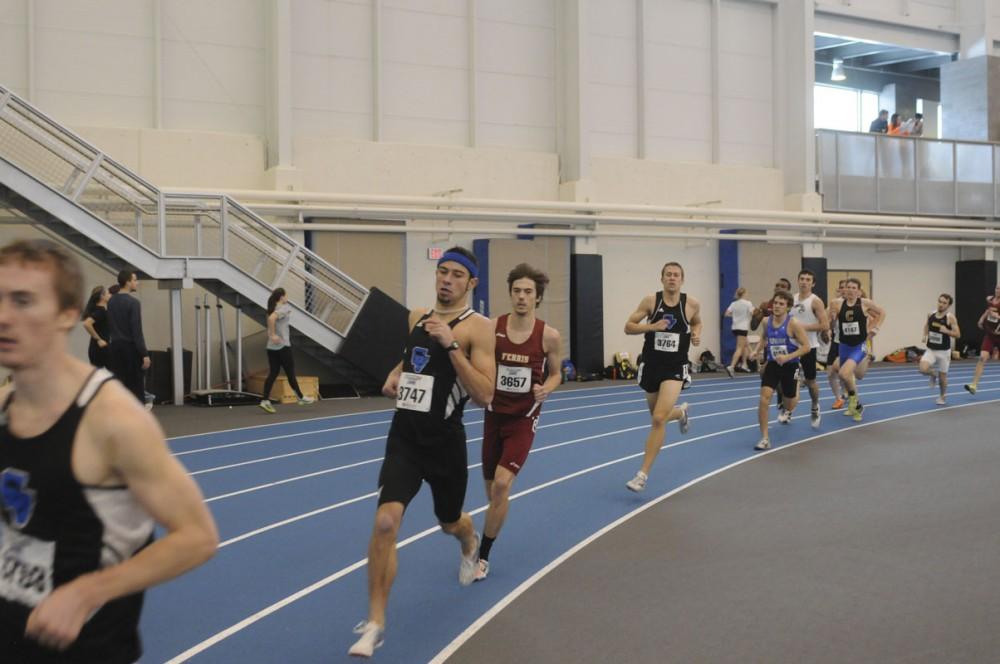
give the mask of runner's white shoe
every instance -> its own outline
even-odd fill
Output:
[[[685,434],[689,431],[690,425],[688,410],[689,405],[686,401],[678,406],[683,412],[683,413],[679,421],[679,428],[681,433]]]
[[[474,533],[475,539],[475,543],[473,553],[468,556],[462,555],[460,565],[458,578],[461,585],[466,586],[470,585],[475,579],[478,568],[480,539],[478,532]]]
[[[646,474],[641,471],[638,471],[633,479],[626,483],[626,487],[630,490],[637,493],[642,491],[645,489],[648,478]]]
[[[481,558],[479,558],[476,574],[474,580],[476,582],[485,580],[487,578],[489,571],[489,561]]]
[[[376,623],[368,620],[363,620],[354,627],[353,632],[362,636],[351,646],[348,652],[349,656],[362,657],[371,657],[376,649],[382,645],[384,641],[384,629]]]
[[[935,404],[941,406],[946,405],[946,402],[945,397],[942,396],[937,399],[936,398]]]
[[[754,449],[759,451],[766,450],[771,448],[771,444],[768,438],[764,437],[755,445]]]
[[[810,424],[813,429],[817,429],[820,427],[821,419],[820,409],[812,409],[810,416]]]

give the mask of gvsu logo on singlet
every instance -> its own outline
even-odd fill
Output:
[[[29,473],[13,468],[7,468],[0,475],[0,503],[14,526],[19,529],[24,527],[31,518],[35,504],[35,491],[28,488],[30,477]]]
[[[422,373],[423,370],[429,362],[430,356],[429,350],[424,347],[414,347],[411,352],[410,362],[413,368],[416,373]]]
[[[672,329],[676,323],[676,319],[672,313],[666,313],[661,320],[665,320],[667,323],[667,329]]]

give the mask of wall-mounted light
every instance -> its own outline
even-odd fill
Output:
[[[832,64],[831,81],[842,81],[846,80],[846,74],[843,65],[843,60],[839,58],[834,58]]]

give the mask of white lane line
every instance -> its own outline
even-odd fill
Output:
[[[353,463],[329,468],[245,488],[205,499],[206,503],[246,494],[294,482],[382,461],[383,456]],[[650,425],[646,424],[636,427],[616,430],[606,433],[533,448],[529,454],[557,448],[601,437],[648,427]],[[690,417],[691,419],[708,418],[744,412],[754,412],[758,409],[754,406],[746,408],[723,411]],[[887,394],[924,388],[917,386],[913,387],[869,392],[869,394]],[[723,433],[756,427],[756,423],[749,425],[719,432]],[[691,438],[681,442],[691,442],[704,439],[712,434]],[[616,414],[620,415],[644,413],[644,409]],[[577,420],[572,422],[555,423],[545,426],[555,426],[585,421]],[[481,441],[481,437],[469,439],[469,443]],[[470,471],[482,464],[474,464],[469,466]],[[923,397],[915,397],[901,401],[917,400]],[[827,410],[826,414],[845,411]],[[805,418],[805,415],[797,415],[793,419]],[[600,419],[616,416],[610,415],[592,419]],[[893,402],[882,402],[869,405],[878,405]],[[729,401],[734,399],[729,398],[716,401]],[[663,449],[671,447],[679,443],[668,445]],[[996,381],[989,381],[982,384],[991,384]],[[895,382],[886,384],[899,384]]]
[[[762,458],[774,453],[815,440],[863,427],[879,424],[917,415],[998,402],[1000,398],[987,401],[940,407],[936,410],[905,414],[875,421],[863,423],[851,428],[822,433],[763,452],[740,460],[696,478],[643,505],[590,535],[549,563],[517,587],[483,614],[434,657],[428,664],[442,664],[494,617],[547,575],[581,550],[607,533],[649,509],[687,489],[724,472],[754,460]]]
[[[330,415],[271,423],[232,428],[175,436],[167,438],[167,442],[209,435],[254,429],[259,429],[303,422],[314,422],[324,420],[334,420],[342,418],[382,413],[393,413],[395,408],[379,409],[334,415]],[[636,384],[631,382],[627,384],[581,388],[566,390],[561,394],[568,394],[586,391],[636,389]],[[560,395],[549,399],[560,400],[565,398]]]
[[[314,422],[383,413],[392,413],[395,409],[390,408],[309,418],[240,427],[175,436],[167,438],[168,442],[232,432],[275,427],[304,422]],[[637,389],[637,385],[631,382],[626,384],[567,390],[549,397],[549,401],[560,401],[586,397],[577,397],[563,396],[585,391],[608,390],[612,392]],[[869,377],[876,375],[887,374],[897,375],[916,371],[915,367],[879,367],[869,371]],[[734,379],[722,378],[695,378],[694,386],[712,386],[733,383]],[[759,378],[754,374],[748,374],[735,379],[735,383],[741,380],[748,381],[753,378]],[[363,423],[355,426],[365,426]],[[823,377],[818,376],[818,381]]]
[[[173,453],[175,457],[185,456],[223,449],[231,448],[260,443],[345,430],[363,427],[390,424],[392,419],[360,424],[312,430],[243,441],[223,444]],[[612,406],[620,404],[645,401],[644,398],[621,401],[612,401],[595,404],[557,409],[547,409],[546,413],[555,413],[607,406]],[[464,422],[465,426],[481,424],[485,421],[481,419],[477,420],[469,420]]]
[[[253,530],[230,539],[222,543],[219,548],[274,529],[371,497],[375,497],[378,493],[371,493],[288,518]],[[566,476],[560,477],[512,495],[510,499],[515,499],[581,474],[613,464],[643,456],[644,452],[638,452]],[[649,425],[640,425],[605,433],[597,434],[532,449],[530,453],[545,451],[609,436],[648,428]],[[682,440],[664,445],[661,450],[669,449],[743,430],[756,429],[759,424],[751,423]],[[902,399],[872,403],[871,407],[919,400],[924,397],[913,397]],[[251,488],[205,500],[208,502],[256,490]],[[315,476],[339,470],[339,468],[312,473],[308,476]],[[353,467],[382,460],[378,458],[350,465]],[[481,467],[481,462],[468,466],[469,471]],[[470,512],[474,515],[486,509],[485,505]],[[282,484],[299,478],[291,478],[271,484]],[[824,413],[828,415],[837,412],[831,409]],[[768,423],[776,425],[776,419]],[[799,419],[807,416],[803,415],[795,418]],[[982,391],[995,391],[1000,388]]]
[[[704,475],[647,503],[590,536],[550,563],[484,614],[440,653],[432,662],[440,662],[450,654],[503,608],[545,575],[593,540],[629,519],[671,496],[710,477],[747,462],[802,443],[854,429],[922,414],[996,402],[1000,399],[943,407],[930,411],[903,414],[812,436],[802,440],[785,444],[766,452],[755,454]],[[365,566],[368,558],[358,561],[280,600],[193,646],[170,660],[165,664],[181,664],[238,632],[306,596]],[[545,483],[546,487],[631,459],[643,456],[643,452],[634,454],[597,465]],[[439,526],[434,526],[397,543],[397,550],[439,531]],[[542,489],[540,485],[509,497],[515,499]],[[870,404],[874,406],[916,400],[922,397]],[[688,444],[691,440],[678,442],[666,447]],[[471,513],[478,513],[486,509],[485,505]],[[999,387],[980,392],[1000,391]],[[752,428],[755,423],[738,429]]]
[[[366,443],[385,440],[385,433],[378,436],[311,448],[212,467],[188,472],[194,476],[272,461]],[[577,423],[647,413],[647,408],[624,411],[604,415],[550,423],[539,425],[538,429],[577,424]],[[638,402],[646,402],[642,399],[608,402],[564,409],[547,411],[548,414],[568,410],[589,409],[622,405]],[[756,410],[756,406],[749,408],[716,412],[700,415],[693,415],[689,418],[693,420]],[[745,395],[705,401],[691,402],[691,407],[734,401],[744,401],[749,400]],[[898,391],[925,389],[925,384],[894,390],[869,391],[868,394],[882,394]],[[870,383],[868,387],[905,384],[912,384],[912,379],[902,381],[887,381],[879,383]],[[482,440],[482,436],[466,440],[470,444]],[[742,391],[759,391],[759,387],[752,387]],[[466,424],[482,423],[479,421]]]

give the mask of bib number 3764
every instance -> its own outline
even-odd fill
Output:
[[[675,352],[679,350],[680,336],[678,333],[666,332],[656,332],[654,336],[654,350],[664,352]]]

